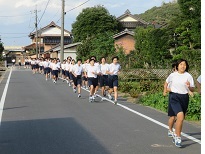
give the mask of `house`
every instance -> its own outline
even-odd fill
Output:
[[[50,24],[44,27],[39,29],[37,32],[38,35],[37,40],[38,48],[37,50],[39,54],[39,56],[43,56],[46,54],[42,54],[45,52],[51,49],[60,43],[61,37],[61,28],[52,21]],[[25,51],[28,53],[33,53],[35,58],[36,50],[36,32],[33,32],[29,34],[30,39],[32,40],[31,44],[24,47]],[[71,43],[72,41],[72,36],[70,31],[64,30],[64,44],[66,45]],[[46,56],[48,56],[47,54]]]
[[[24,63],[24,59],[26,55],[26,54],[22,46],[5,46],[4,49],[4,51],[7,63],[11,63],[13,58],[14,60],[15,58],[16,62],[18,62],[19,58],[23,64]]]
[[[138,15],[132,15],[130,11],[128,10],[126,10],[124,14],[117,18],[117,20],[121,23],[124,30],[114,35],[113,38],[115,39],[115,43],[114,43],[117,50],[119,49],[117,48],[123,48],[125,52],[125,54],[129,54],[131,51],[135,50],[135,46],[134,31],[136,28],[137,27],[142,27],[146,28],[149,23],[141,19],[140,18]]]
[[[134,33],[133,31],[128,31],[130,30],[126,29],[125,30],[121,32],[114,35],[113,37],[115,40],[115,45],[116,49],[120,48],[121,46],[124,50],[125,54],[129,54],[131,51],[135,50],[135,46]]]
[[[69,56],[76,60],[76,54],[78,45],[82,44],[80,43],[82,42],[79,42],[70,44],[64,46],[64,59],[65,59]],[[60,53],[61,47],[59,43],[58,45],[57,45],[53,48],[43,53],[45,54],[49,54],[50,56],[50,58],[60,58]]]

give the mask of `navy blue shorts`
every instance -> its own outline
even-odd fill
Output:
[[[46,67],[48,68],[44,68],[44,74],[49,74],[50,72],[50,68]]]
[[[31,67],[32,70],[36,69],[36,66],[32,64]]]
[[[103,75],[101,76],[100,77],[100,87],[108,86],[108,75]]]
[[[39,65],[37,63],[35,66],[36,69],[39,69]]]
[[[62,75],[66,76],[65,75],[65,70],[62,69]]]
[[[83,75],[82,80],[87,81],[88,81],[88,78],[84,76]]]
[[[82,76],[80,75],[76,76],[78,77],[73,76],[73,81],[75,86],[83,84],[82,83]]]
[[[70,71],[69,73],[69,76],[70,80],[73,80],[73,75]]]
[[[57,78],[58,78],[58,70],[54,70],[52,71],[54,76]]]
[[[43,66],[39,66],[41,71],[42,69],[43,71]]]
[[[65,71],[65,76],[69,78],[70,78],[69,71]]]
[[[118,76],[116,75],[108,75],[108,84],[109,88],[118,87]]]
[[[96,86],[98,86],[98,78],[89,78],[88,76],[88,84],[89,86],[93,85],[95,89]]]
[[[168,116],[176,116],[179,112],[183,112],[184,114],[185,115],[187,111],[189,102],[189,95],[187,94],[179,94],[171,92],[170,91],[169,96],[168,112]]]

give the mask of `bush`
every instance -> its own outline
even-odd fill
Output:
[[[162,91],[161,93],[158,93],[146,95],[141,97],[140,102],[142,104],[146,106],[150,106],[154,108],[158,109],[162,111],[167,112],[168,106],[168,96],[164,97],[162,94]],[[188,111],[187,109],[186,119],[189,120],[201,120],[201,96],[199,94],[195,94],[194,97],[190,97]]]

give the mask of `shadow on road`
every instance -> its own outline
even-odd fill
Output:
[[[94,136],[85,129],[76,121],[72,118],[58,118],[56,119],[29,120],[23,121],[14,121],[2,122],[0,129],[0,153],[5,154],[84,154],[109,154],[110,152],[106,149],[101,144]]]

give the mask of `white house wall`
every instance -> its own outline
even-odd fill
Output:
[[[129,16],[126,17],[120,20],[122,22],[136,22],[137,20]]]
[[[61,34],[61,29],[60,29],[56,27],[49,27],[49,28],[44,31],[43,31],[41,35],[44,36],[56,36],[56,35],[60,36]],[[66,36],[70,36],[70,34],[66,32],[64,32],[65,37]]]

